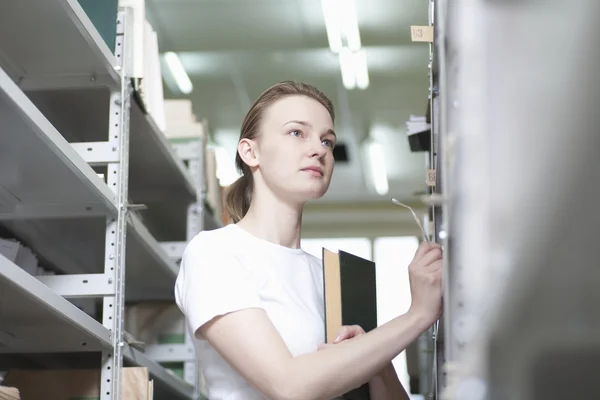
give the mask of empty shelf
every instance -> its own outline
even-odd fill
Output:
[[[0,68],[0,120],[2,124],[0,130],[0,217],[4,214],[17,214],[25,217],[37,215],[51,217],[62,214],[77,215],[114,215],[116,211],[113,194],[106,185],[54,127],[7,75],[4,71]]]
[[[117,88],[119,84],[119,75],[115,70],[115,57],[90,20],[85,12],[76,0],[20,0],[2,2],[2,11],[0,15],[0,66],[7,70],[14,80],[20,80],[22,85],[29,87],[44,87],[101,84]]]
[[[43,284],[6,258],[0,255],[0,353],[17,353],[92,351],[108,350],[112,347],[111,336],[108,329]],[[43,333],[44,340],[40,340],[40,333]]]

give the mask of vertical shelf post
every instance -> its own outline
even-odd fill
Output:
[[[120,91],[111,92],[109,111],[109,135],[108,142],[118,149],[119,162],[109,163],[107,169],[107,184],[114,194],[118,210],[117,219],[112,218],[107,221],[105,252],[105,272],[114,282],[115,292],[114,296],[106,296],[103,300],[103,325],[111,331],[113,350],[102,352],[101,385],[101,400],[121,399],[121,376],[123,358],[125,269],[126,239],[126,231],[128,212],[129,143],[129,126],[130,94],[128,76],[126,72],[127,30],[126,26],[128,20],[126,11],[120,11],[118,15],[115,56],[117,61],[116,69],[122,70]]]

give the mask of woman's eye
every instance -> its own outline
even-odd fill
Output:
[[[323,144],[328,147],[333,148],[334,144],[333,141],[329,140],[330,139],[326,139],[322,141]]]
[[[297,130],[294,130],[289,133],[293,136],[300,137],[302,135],[301,131]]]

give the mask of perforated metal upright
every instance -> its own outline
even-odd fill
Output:
[[[113,351],[102,353],[101,394],[101,400],[121,399],[121,372],[123,360],[124,331],[125,273],[126,229],[128,213],[129,137],[130,89],[127,67],[128,55],[128,11],[121,10],[118,14],[115,54],[118,64],[117,68],[121,70],[121,86],[120,91],[111,93],[110,100],[109,134],[108,143],[119,153],[118,162],[107,162],[107,174],[106,179],[109,187],[115,194],[118,213],[116,220],[114,218],[107,221],[105,252],[105,273],[114,283],[114,295],[103,297],[103,325],[112,331]]]
[[[117,207],[117,217],[108,217],[106,223],[104,266],[104,273],[74,277],[80,285],[82,277],[84,284],[76,293],[70,293],[69,298],[102,297],[102,325],[110,331],[113,349],[102,352],[101,365],[100,399],[105,400],[121,399],[121,376],[123,362],[124,332],[125,283],[127,229],[127,221],[130,206],[128,200],[130,143],[129,138],[131,89],[128,72],[130,45],[128,26],[131,20],[130,11],[125,8],[118,12],[115,48],[116,70],[120,72],[120,86],[110,93],[108,136],[106,142],[93,142],[71,143],[72,147],[79,152],[83,159],[91,165],[106,166],[106,183],[114,195],[114,201]],[[59,289],[57,285],[63,277],[51,278],[45,281],[59,293],[65,293],[64,289]],[[108,284],[108,289],[101,289]]]

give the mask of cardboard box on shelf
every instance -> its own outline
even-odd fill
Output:
[[[19,400],[21,399],[20,394],[18,389],[13,387],[0,386],[0,400]]]
[[[192,101],[185,99],[175,99],[171,100],[165,100],[164,105],[166,128],[164,132],[165,136],[170,139],[177,138],[200,138],[205,135],[206,127],[206,121],[197,119],[193,112]]]
[[[91,369],[89,370],[10,370],[4,384],[18,389],[22,399],[29,400],[65,399],[86,398],[94,399],[100,397],[100,381],[101,377],[100,370]],[[122,398],[134,400],[153,400],[153,382],[149,380],[149,374],[147,368],[135,367],[128,367],[122,369]]]
[[[125,314],[125,330],[135,338],[136,340],[148,345],[161,343],[161,338],[165,335],[185,335],[185,317],[174,302],[145,302],[126,306]]]

